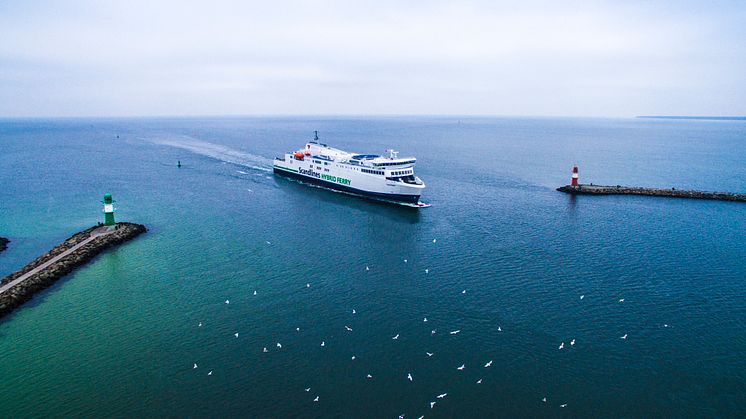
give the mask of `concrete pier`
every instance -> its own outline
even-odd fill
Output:
[[[32,298],[33,294],[51,285],[57,280],[110,247],[123,243],[145,232],[145,226],[131,223],[118,223],[111,226],[95,226],[75,234],[53,249],[30,263],[20,270],[0,280],[0,317],[9,313],[24,302]]]
[[[666,197],[718,200],[746,202],[746,194],[723,192],[710,192],[689,190],[649,188],[620,186],[606,186],[596,185],[580,184],[576,186],[566,185],[556,189],[558,191],[571,194],[604,195],[640,195]]]

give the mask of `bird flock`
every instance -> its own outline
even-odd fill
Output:
[[[448,393],[445,392],[434,395],[434,400],[429,402],[429,410],[435,409],[437,404],[445,399]],[[302,390],[313,395],[308,399],[313,403],[320,403],[320,395],[312,393],[312,387],[307,387]],[[412,372],[406,372],[405,379],[409,382],[414,382],[415,378]],[[462,363],[454,368],[460,372],[467,368],[466,363]],[[489,360],[481,367],[484,369],[492,367],[494,360]],[[462,329],[456,329],[448,332],[449,335],[458,335]],[[391,340],[398,341],[401,335],[399,332],[391,336]],[[557,350],[566,350],[565,341],[561,341]],[[349,333],[353,332],[353,328],[346,323],[343,327]],[[569,342],[570,347],[576,346],[576,339],[572,338]],[[366,373],[365,380],[372,380],[374,376],[370,373]],[[425,351],[427,358],[433,357],[436,353]],[[275,346],[279,351],[283,347],[280,342],[276,342]],[[367,264],[364,268],[364,272],[371,272],[371,267]],[[261,350],[262,353],[269,353],[268,347],[264,346]],[[474,384],[482,384],[483,378],[479,377]],[[629,335],[626,333],[619,338],[626,341]],[[191,369],[195,370],[199,368],[198,364],[194,362]],[[239,333],[237,330],[233,335],[236,340],[240,337]],[[320,344],[322,348],[326,346],[326,341],[321,339]],[[559,408],[567,408],[567,403],[558,404]],[[437,329],[431,329],[431,336],[437,334]],[[357,310],[353,307],[350,312],[354,315],[357,314]],[[502,327],[498,326],[495,330],[497,332],[503,332]],[[460,293],[462,295],[467,295],[467,289],[463,289]],[[545,395],[541,400],[542,403],[547,403],[547,398]],[[224,305],[231,305],[230,299],[224,301]],[[422,322],[427,324],[428,318],[424,315]],[[209,370],[206,375],[213,376],[213,370]],[[625,298],[619,298],[618,303],[624,303]],[[201,321],[197,323],[197,327],[204,327]],[[356,360],[356,355],[351,355],[351,361]],[[664,328],[673,327],[668,324],[663,324]],[[585,294],[579,296],[580,301],[584,299]],[[257,296],[258,292],[254,289],[253,296]],[[429,268],[425,268],[424,272],[429,274]],[[311,288],[310,283],[306,283],[306,288]],[[431,243],[437,243],[437,239],[433,239]],[[408,263],[408,259],[403,259],[403,263]],[[300,327],[296,327],[296,331],[300,331]],[[398,418],[405,418],[403,414]],[[272,244],[268,240],[266,244]],[[420,418],[424,418],[423,414]]]

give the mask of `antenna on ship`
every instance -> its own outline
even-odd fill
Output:
[[[317,141],[318,141],[319,137],[318,139],[318,131],[314,131],[314,140]]]

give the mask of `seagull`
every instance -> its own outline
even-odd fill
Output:
[[[196,363],[195,364],[194,362],[193,369],[199,368],[198,367]]]
[[[323,341],[322,341],[320,346],[323,347],[325,346],[325,342]]]
[[[199,322],[198,327],[202,327],[202,322]]]
[[[465,294],[466,294],[466,289],[465,289],[460,293]]]
[[[212,375],[212,371],[213,370],[209,371],[207,375],[210,376]]]
[[[444,393],[437,396],[438,399],[442,399],[447,396],[447,393]]]
[[[413,382],[413,378],[410,372],[409,374],[408,372],[407,377],[411,383],[412,380]]]
[[[306,286],[308,288],[310,288],[310,283],[307,283]]]
[[[628,335],[626,334],[622,336],[621,339],[625,339],[626,340]]]
[[[431,332],[431,335],[434,335],[435,334],[437,329],[433,329]]]
[[[253,293],[254,297],[255,296],[257,295],[257,291],[255,290]]]
[[[282,346],[279,342],[276,344],[277,348],[282,348]]]
[[[450,334],[453,335],[460,333],[460,330],[453,330],[455,331],[451,331]]]
[[[559,347],[558,349],[560,349],[560,350],[564,348],[564,342],[562,342]]]
[[[566,404],[561,404],[560,407],[562,408],[564,408],[568,405]]]
[[[580,298],[580,300],[584,299],[584,295],[581,295]]]
[[[575,343],[575,339],[571,339],[573,340],[570,342],[570,344],[572,347]]]
[[[306,388],[305,390],[306,392],[310,392],[311,388]]]
[[[369,267],[367,265],[365,269],[367,271],[369,271]]]
[[[502,330],[500,326],[499,325],[497,331],[500,332],[502,332]]]
[[[265,353],[269,352],[267,351],[269,350],[265,347],[264,347],[262,352]]]
[[[271,242],[270,241],[266,241],[266,244],[271,245]]]
[[[225,300],[225,304],[230,304],[230,301],[229,300]]]
[[[316,396],[313,400],[314,402],[318,402],[319,400],[319,396]]]
[[[406,259],[403,260],[405,264],[406,263],[409,261]]]
[[[430,408],[432,409],[436,403],[435,401],[431,402],[430,403]]]
[[[371,379],[374,377],[370,374],[367,374],[366,378]]]
[[[350,327],[346,325],[344,326],[347,331],[352,331],[352,327],[351,329]]]
[[[478,384],[481,384],[482,383],[482,379],[481,378],[475,382]]]
[[[461,371],[465,369],[465,364],[461,364],[463,365],[459,367],[456,367],[458,368],[456,369]]]
[[[434,354],[435,353],[431,353],[427,352],[426,353],[428,357],[432,357]]]
[[[393,337],[392,336],[392,340],[398,340],[398,339],[400,335],[398,334],[396,335]]]
[[[671,326],[667,324],[664,324],[663,326],[664,328],[668,328]]]
[[[352,309],[352,314],[356,314],[356,310],[354,309]]]
[[[424,317],[423,320],[423,322],[427,322],[428,321],[427,317]]]
[[[235,334],[234,332],[234,335],[237,339],[239,335],[239,334],[237,331]]]
[[[433,239],[433,243],[436,243],[436,239]]]
[[[429,273],[429,269],[425,269],[425,272],[426,274]]]
[[[623,298],[621,299],[619,299],[619,301],[620,303],[625,301],[625,299]]]
[[[542,400],[542,402],[546,403],[547,401],[547,400],[545,396]]]
[[[487,368],[491,366],[493,362],[491,359],[490,361],[486,363],[484,367]]]
[[[353,355],[351,358],[351,360],[355,360],[356,358],[357,357]]]
[[[298,327],[296,327],[296,331],[300,331],[300,328]]]

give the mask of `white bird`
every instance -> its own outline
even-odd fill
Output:
[[[443,393],[441,394],[435,397],[439,398],[437,399],[442,399],[447,396],[447,393]]]
[[[225,304],[230,304],[230,301],[229,300],[225,300]]]
[[[310,288],[310,283],[307,283],[306,286],[308,288]]]
[[[568,405],[566,404],[561,404],[560,407],[562,408],[564,408]]]
[[[466,289],[465,289],[460,293],[465,294],[466,294]]]
[[[365,269],[367,271],[369,271],[369,267],[367,265]]]
[[[367,374],[366,378],[371,379],[373,378],[371,374]]]
[[[199,368],[198,367],[196,363],[195,364],[194,362],[193,369]]]
[[[270,245],[271,245],[271,242],[270,241],[266,241],[267,244]]]
[[[626,340],[628,335],[626,334],[622,336],[621,339],[625,339]]]
[[[306,388],[305,390],[306,392],[310,392],[311,388]]]
[[[253,293],[254,297],[255,296],[257,295],[257,291],[255,290]]]
[[[282,348],[282,346],[279,342],[276,344],[277,348]]]
[[[562,342],[559,347],[558,349],[560,349],[560,350],[564,348],[564,342]]]
[[[434,335],[435,334],[437,329],[433,329],[431,332],[431,335]]]
[[[234,335],[237,339],[239,335],[239,334],[237,331],[235,334],[234,332]]]
[[[425,269],[425,272],[426,274],[429,273],[429,269]]]
[[[406,263],[409,261],[406,259],[403,260],[405,264]]]
[[[356,358],[357,357],[353,355],[351,358],[351,360],[355,360]]]
[[[502,330],[500,326],[499,325],[497,331],[500,332],[502,332]]]
[[[580,298],[580,300],[584,299],[584,295],[581,295]]]
[[[265,347],[264,347],[262,352],[265,353],[269,352],[267,351],[269,350]]]
[[[398,334],[396,335],[393,337],[392,336],[392,340],[398,340],[398,339],[400,335]]]
[[[542,402],[546,403],[547,401],[547,400],[545,396],[542,400]]]
[[[460,333],[460,330],[453,330],[455,331],[451,331],[450,334],[453,335]]]
[[[202,322],[199,322],[198,327],[202,327]]]
[[[298,327],[296,327],[296,331],[300,331],[300,328]]]
[[[352,331],[352,327],[351,329],[350,327],[346,325],[344,326],[347,331]]]
[[[423,322],[427,322],[428,321],[427,317],[424,317],[423,320]]]
[[[575,343],[575,339],[571,339],[573,340],[570,342],[570,344],[572,347]]]
[[[433,239],[433,243],[436,243],[436,239]]]
[[[322,341],[320,346],[323,347],[325,346],[325,342],[323,341]]]
[[[618,302],[623,302],[626,300],[623,298],[618,300],[620,301]]]
[[[413,378],[410,372],[409,374],[408,372],[407,377],[410,380],[408,381],[413,381]]]
[[[319,400],[319,396],[316,396],[313,400],[314,402],[318,402]]]
[[[493,362],[491,359],[490,361],[486,363],[484,367],[487,368],[491,366]]]
[[[430,408],[432,409],[436,403],[437,402],[434,401],[430,402]]]
[[[465,369],[465,364],[463,364],[459,367],[457,367],[457,370],[461,370],[460,371]]]
[[[478,384],[481,384],[482,383],[482,379],[481,378],[475,382]]]
[[[208,376],[211,376],[212,374],[212,370],[208,372]]]
[[[356,314],[356,310],[354,309],[352,309],[352,314]]]
[[[427,352],[426,353],[428,357],[432,357],[434,354],[435,353],[431,353]]]

